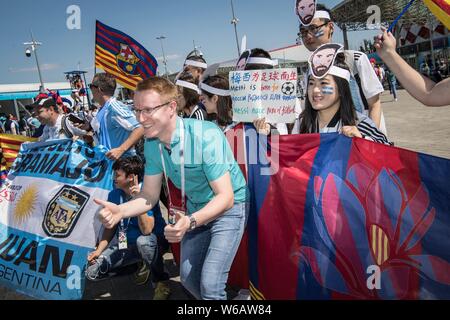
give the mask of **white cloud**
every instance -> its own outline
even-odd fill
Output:
[[[166,58],[167,61],[176,60],[180,59],[181,57],[181,56],[177,54],[173,54],[171,55],[167,55]],[[163,57],[161,56],[156,58],[157,60],[157,61],[161,62],[163,61]]]
[[[38,72],[37,67],[21,68],[11,68],[11,66],[8,70],[12,73],[32,72]],[[41,71],[45,71],[57,69],[61,67],[59,64],[41,64],[40,67]]]

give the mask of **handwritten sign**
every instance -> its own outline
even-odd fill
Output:
[[[253,122],[254,119],[265,118],[267,122],[274,123],[292,123],[295,119],[295,107],[297,88],[297,72],[295,68],[286,68],[282,69],[255,70],[241,71],[233,71],[229,73],[229,79],[233,110],[233,121],[240,122]]]

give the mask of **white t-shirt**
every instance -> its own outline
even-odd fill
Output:
[[[362,52],[353,50],[345,50],[346,62],[350,69],[352,74],[351,82],[357,81],[354,79],[359,79],[360,87],[366,100],[367,100],[385,91],[366,54]],[[368,110],[365,110],[363,101],[358,86],[357,90],[353,90],[352,86],[357,86],[357,83],[350,84],[352,94],[352,98],[356,107],[356,110],[365,114],[368,115]],[[383,113],[381,113],[380,127],[380,131],[387,135],[387,131]]]
[[[64,115],[60,114],[57,119],[55,125],[53,126],[46,125],[43,130],[43,134],[39,137],[39,141],[44,141],[58,139],[62,139],[69,138],[65,133],[62,127],[62,122]],[[72,134],[77,136],[81,136],[86,134],[86,132],[73,126],[71,122],[66,117],[66,124],[68,129]]]
[[[297,98],[296,100],[295,111],[296,119],[292,130],[292,134],[294,134],[299,133],[300,129],[300,116],[302,112],[304,109],[304,105],[305,101]]]
[[[10,125],[10,129],[12,133],[12,134],[17,135],[19,134],[19,128],[18,124],[15,120],[11,120]]]
[[[366,99],[369,99],[380,93],[384,92],[384,89],[369,60],[366,54],[363,53],[363,52],[351,50],[345,50],[346,62],[350,69],[353,76],[359,75],[362,90]]]

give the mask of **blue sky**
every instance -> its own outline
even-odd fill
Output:
[[[15,0],[7,3],[3,1],[1,5],[0,34],[2,41],[2,50],[0,64],[0,84],[13,83],[27,83],[39,81],[34,58],[27,58],[24,53],[25,47],[22,42],[30,41],[30,28],[36,39],[44,44],[37,50],[44,82],[52,82],[65,81],[63,71],[76,70],[79,62],[82,70],[88,71],[88,82],[92,78],[94,66],[95,19],[131,35],[158,59],[160,70],[163,71],[161,44],[156,38],[161,35],[167,36],[163,43],[170,73],[180,69],[187,53],[193,50],[193,39],[210,63],[236,58],[237,52],[234,30],[231,24],[231,13],[230,0],[130,0],[126,1],[110,0],[35,0]],[[298,26],[297,18],[293,10],[295,0],[234,0],[236,15],[239,19],[238,30],[239,38],[247,34],[247,47],[259,47],[269,50],[294,44]],[[81,30],[69,30],[66,26],[66,21],[70,15],[65,12],[70,5],[79,5],[81,12]],[[362,32],[353,32],[350,37],[350,48],[358,48],[363,39],[369,37],[374,33]],[[318,2],[332,7],[342,0],[327,0]],[[335,41],[342,42],[342,34],[339,30],[335,36]]]

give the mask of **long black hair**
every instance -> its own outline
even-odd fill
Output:
[[[188,109],[197,105],[198,105],[199,101],[199,94],[193,90],[189,88],[181,87],[183,86],[178,86],[178,90],[180,97],[181,95],[184,97],[186,104],[183,109]],[[196,80],[192,74],[188,72],[183,72],[178,79],[179,80],[185,81],[191,83],[195,85],[198,85],[198,80]],[[179,111],[183,111],[185,110],[181,110]]]
[[[333,75],[337,87],[340,106],[337,112],[339,113],[339,118],[343,126],[354,126],[357,122],[357,117],[354,104],[352,98],[349,83],[347,80]],[[305,108],[300,116],[300,133],[319,133],[318,120],[318,111],[313,108],[308,96],[308,90],[306,90]],[[336,57],[334,65],[345,70],[349,70],[349,68],[345,62],[345,57],[343,53],[339,53]]]
[[[217,104],[217,113],[216,117],[208,115],[208,119],[211,120],[213,119],[217,121],[218,125],[222,126],[226,126],[232,123],[232,102],[230,96],[223,96],[217,95],[218,99]],[[215,75],[211,76],[207,76],[202,82],[214,88],[225,90],[229,90],[229,81],[226,77],[219,75]],[[201,92],[209,98],[213,98],[214,94],[204,90]]]

